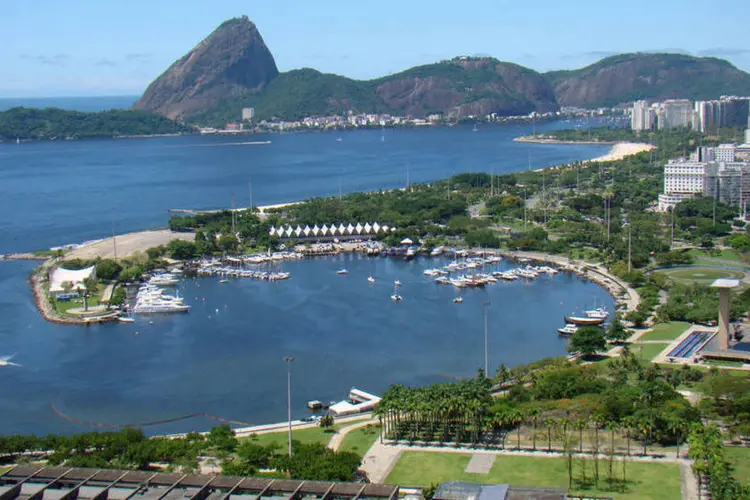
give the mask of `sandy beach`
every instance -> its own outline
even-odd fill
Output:
[[[619,142],[613,145],[612,149],[607,154],[587,161],[588,162],[607,162],[621,160],[627,157],[646,151],[650,151],[655,148],[653,145],[642,143]]]
[[[144,252],[149,248],[167,244],[174,239],[189,241],[194,241],[195,237],[194,233],[176,232],[165,229],[163,230],[150,230],[115,236],[118,259],[128,257],[138,252]],[[77,259],[110,258],[114,258],[114,246],[112,237],[81,245],[65,255],[65,259]]]

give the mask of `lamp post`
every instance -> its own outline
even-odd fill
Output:
[[[487,309],[491,302],[488,301],[480,303],[483,310],[484,318],[484,352],[485,372],[485,376],[489,377],[489,373],[488,369],[489,365],[488,348],[488,309]]]
[[[288,414],[288,452],[290,458],[292,455],[292,430],[291,407],[291,365],[294,360],[294,356],[285,356],[284,360],[287,364],[287,392]]]

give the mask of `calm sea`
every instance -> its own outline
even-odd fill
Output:
[[[254,424],[285,419],[285,355],[293,355],[293,415],[305,416],[305,400],[332,400],[344,398],[351,386],[378,393],[392,383],[421,384],[472,376],[483,362],[483,322],[480,302],[491,301],[489,321],[491,366],[514,365],[565,353],[565,342],[555,334],[563,315],[578,308],[613,302],[601,288],[568,274],[541,278],[529,283],[499,283],[484,290],[467,291],[463,304],[453,304],[454,289],[433,284],[421,271],[438,263],[427,260],[410,262],[350,256],[282,264],[293,278],[275,284],[238,280],[222,286],[214,279],[188,280],[179,291],[193,307],[188,314],[126,324],[79,327],[48,324],[38,315],[26,282],[32,263],[0,262],[0,356],[12,353],[18,366],[0,367],[0,433],[83,432],[90,428],[63,420],[50,409],[52,404],[78,420],[108,423],[150,422],[199,411]],[[532,145],[512,142],[512,138],[530,132],[530,126],[520,124],[479,128],[386,130],[382,140],[380,131],[229,137],[190,137],[72,142],[0,144],[0,253],[31,250],[107,236],[114,225],[118,233],[166,225],[169,208],[218,208],[247,203],[251,191],[256,205],[338,194],[340,184],[345,192],[402,187],[407,182],[426,182],[462,172],[510,172],[540,167],[599,156],[607,147]],[[201,430],[215,424],[203,418],[146,428],[149,433]],[[404,281],[402,304],[389,301],[394,279]],[[567,128],[577,124],[556,121],[537,128]],[[334,274],[344,264],[351,271],[347,277]],[[261,140],[272,141],[264,146],[242,144]],[[370,273],[378,280],[371,286],[365,280]]]

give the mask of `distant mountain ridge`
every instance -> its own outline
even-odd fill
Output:
[[[710,57],[696,57],[680,54],[658,53],[633,53],[612,56],[580,69],[549,72],[543,75],[553,87],[558,103],[562,106],[594,107],[599,106],[611,106],[641,99],[656,100],[683,98],[694,100],[716,99],[721,95],[750,95],[750,75],[738,69],[726,60]]]
[[[188,53],[177,61],[152,83],[134,107],[197,124],[221,124],[240,120],[241,107],[254,107],[257,119],[298,119],[306,116],[357,113],[387,113],[420,117],[436,113],[453,119],[497,113],[502,116],[555,111],[561,106],[591,107],[616,105],[637,99],[691,98],[715,98],[722,94],[750,94],[750,76],[721,59],[693,57],[675,54],[626,54],[610,57],[578,70],[548,72],[544,75],[522,66],[488,57],[459,57],[446,61],[414,67],[382,78],[363,81],[306,68],[279,73],[272,55],[254,24],[245,16],[226,21]]]

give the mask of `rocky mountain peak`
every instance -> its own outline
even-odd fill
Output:
[[[226,21],[185,55],[174,63],[149,86],[134,108],[150,110],[175,119],[193,111],[209,108],[227,97],[249,91],[262,89],[279,74],[274,59],[253,22],[246,15]]]

